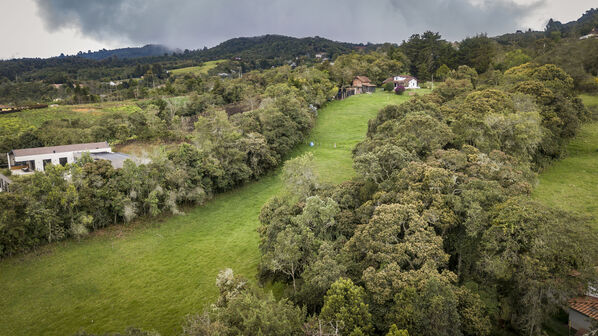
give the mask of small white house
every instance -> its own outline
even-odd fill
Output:
[[[107,142],[92,143],[67,145],[60,146],[44,147],[21,149],[14,149],[7,154],[9,168],[13,175],[22,175],[30,173],[34,171],[39,171],[43,172],[47,164],[59,165],[64,165],[74,163],[80,154],[86,152],[91,154],[108,153],[113,153]]]
[[[383,84],[390,83],[394,83],[394,87],[401,86],[405,87],[407,89],[419,89],[418,82],[417,78],[411,76],[403,75],[404,76],[399,75],[399,76],[390,77],[383,82]]]
[[[588,34],[580,37],[580,40],[592,38],[598,38],[598,30],[597,28],[593,28]]]

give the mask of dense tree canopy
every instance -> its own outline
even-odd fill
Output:
[[[530,198],[536,170],[561,152],[561,144],[574,135],[586,112],[573,95],[573,80],[557,67],[526,64],[507,71],[504,86],[474,90],[473,83],[479,79],[474,69],[464,66],[450,73],[451,80],[470,84],[447,95],[448,86],[431,95],[415,98],[399,106],[386,106],[369,125],[367,138],[354,149],[354,162],[359,178],[336,187],[318,183],[310,169],[303,175],[298,172],[302,158],[288,162],[294,176],[311,176],[294,183],[287,196],[274,198],[262,209],[260,234],[262,256],[261,277],[289,284],[288,297],[317,317],[317,322],[330,328],[332,320],[342,321],[350,330],[332,329],[349,334],[487,335],[507,325],[520,333],[542,335],[542,324],[572,296],[583,292],[594,273],[593,265],[597,252],[592,241],[596,238],[584,219],[534,203]],[[271,260],[284,258],[274,267]],[[551,119],[560,114],[558,125]]]

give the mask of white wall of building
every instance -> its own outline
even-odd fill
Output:
[[[60,164],[60,158],[66,158],[69,164],[75,162],[75,153],[82,153],[86,152],[93,153],[112,152],[111,147],[101,148],[89,150],[72,152],[53,153],[45,154],[22,156],[15,156],[14,161],[17,162],[22,162],[35,161],[35,170],[44,172],[44,166],[43,164],[44,160],[51,160],[52,165],[56,165]]]
[[[572,309],[569,309],[569,322],[572,329],[578,330],[580,329],[591,330],[593,320],[587,316],[576,311]]]
[[[406,89],[419,89],[418,83],[417,79],[413,78],[407,83]],[[406,79],[408,77],[396,76],[392,79],[394,79],[394,81],[402,81]],[[396,82],[395,84],[395,88],[397,86]]]

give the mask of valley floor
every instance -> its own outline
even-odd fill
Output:
[[[179,331],[185,315],[202,311],[218,296],[214,278],[221,269],[228,267],[254,281],[259,259],[257,228],[259,224],[258,215],[263,204],[281,190],[280,170],[262,179],[231,192],[219,195],[203,206],[186,210],[186,215],[108,229],[80,242],[68,241],[49,245],[36,253],[0,262],[0,335],[69,335],[83,329],[89,332],[121,331],[130,326],[153,329],[164,335],[171,335]],[[404,102],[409,97],[380,93],[370,95],[362,95],[331,103],[321,110],[315,127],[307,142],[314,142],[314,146],[302,145],[291,156],[297,156],[309,151],[313,152],[318,170],[323,180],[336,183],[349,179],[353,176],[351,153],[354,146],[365,137],[368,122],[384,105]]]

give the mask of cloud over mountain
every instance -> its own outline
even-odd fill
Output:
[[[545,0],[540,0],[525,4],[517,3],[513,0],[377,0],[370,1],[356,0],[335,1],[317,0],[292,1],[288,0],[219,0],[215,1],[197,0],[162,1],[157,0],[36,0],[40,14],[49,30],[58,30],[65,27],[75,27],[85,35],[99,40],[138,43],[159,43],[171,46],[195,48],[212,45],[232,37],[260,35],[270,33],[282,34],[301,37],[319,35],[343,41],[360,42],[399,42],[413,34],[429,30],[441,32],[445,38],[453,40],[481,33],[492,35],[512,31],[520,27],[523,19],[535,9],[542,5]]]

